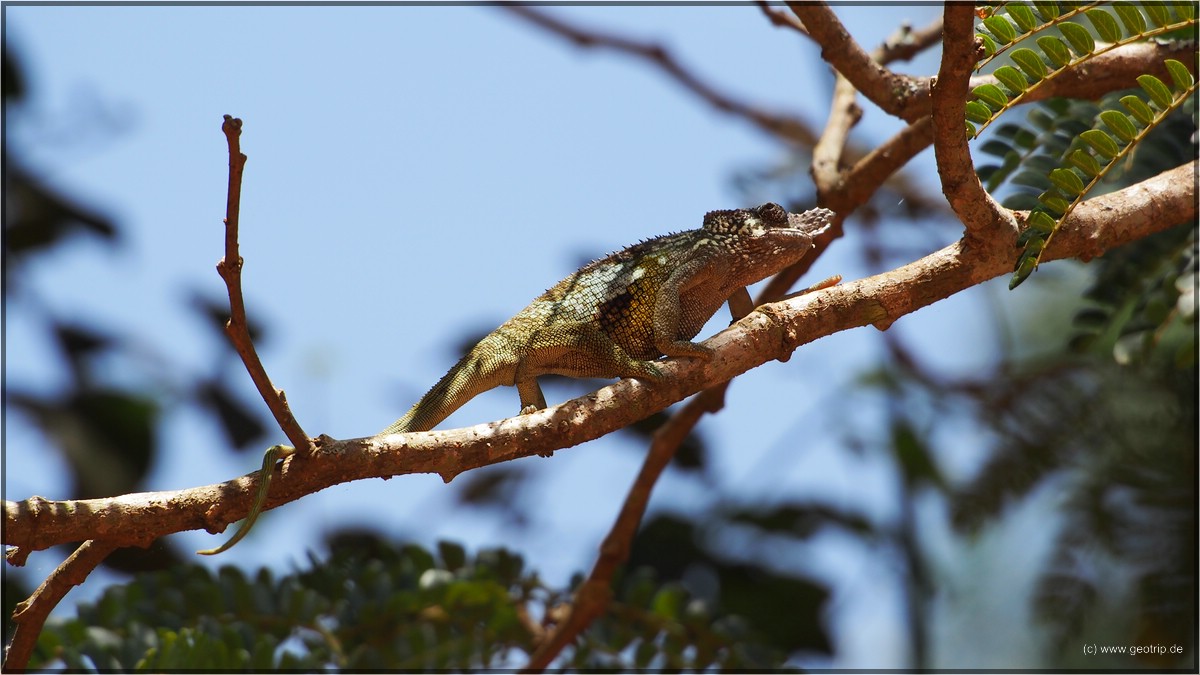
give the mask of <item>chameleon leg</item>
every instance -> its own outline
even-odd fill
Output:
[[[242,539],[250,530],[261,512],[267,497],[274,467],[278,460],[289,456],[295,452],[294,447],[283,445],[275,445],[268,449],[264,454],[263,462],[259,474],[259,484],[250,511],[232,538],[217,548],[196,551],[201,555],[216,555],[229,549]]]
[[[521,408],[520,414],[527,414],[548,407],[543,393],[535,377],[528,377],[528,378],[516,381],[516,384],[520,398]]]
[[[755,308],[753,301],[746,288],[742,287],[736,291],[729,297],[727,301],[731,316],[731,324],[736,322],[753,312]]]

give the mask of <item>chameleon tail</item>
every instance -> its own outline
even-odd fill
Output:
[[[471,399],[483,392],[502,385],[514,384],[516,365],[504,359],[481,358],[480,354],[489,355],[494,349],[491,342],[497,338],[493,332],[469,352],[434,385],[406,414],[384,430],[379,435],[430,430]]]
[[[237,531],[228,541],[216,548],[196,551],[201,555],[215,555],[225,551],[232,547],[242,539],[250,530],[261,512],[267,497],[274,467],[278,460],[289,456],[295,452],[294,447],[283,445],[274,445],[265,452],[263,461],[259,474],[259,484],[250,510]]]

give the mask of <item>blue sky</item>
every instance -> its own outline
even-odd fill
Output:
[[[9,141],[48,182],[113,216],[128,235],[127,245],[113,254],[88,245],[66,246],[30,269],[28,281],[57,314],[137,329],[145,350],[178,372],[207,372],[218,349],[186,304],[191,291],[224,297],[214,265],[221,256],[227,161],[220,117],[227,112],[244,119],[243,150],[249,157],[243,187],[241,241],[248,311],[271,329],[259,352],[308,434],[367,436],[392,422],[452,364],[462,334],[490,330],[583,261],[649,236],[697,226],[704,211],[743,205],[729,182],[733,171],[784,161],[779,146],[747,123],[715,111],[645,64],[610,53],[579,50],[493,7],[69,7],[9,5],[5,8],[6,36],[33,86],[25,108],[8,118]],[[444,537],[476,547],[506,545],[525,553],[552,584],[588,566],[640,462],[628,440],[608,438],[529,463],[552,476],[522,496],[536,519],[521,532],[453,507],[453,489],[431,475],[341,485],[267,514],[251,537],[211,563],[291,569],[322,532],[350,519],[429,544]],[[873,510],[886,509],[891,486],[886,468],[846,454],[823,428],[857,416],[850,410],[829,416],[830,390],[858,376],[877,350],[874,330],[861,328],[803,347],[787,364],[771,363],[737,380],[722,414],[702,423],[722,487],[766,499],[811,494]],[[790,31],[772,28],[755,7],[547,7],[562,18],[667,45],[684,64],[730,95],[824,125],[830,81],[813,45]],[[893,330],[928,344],[921,353],[942,369],[973,369],[993,357],[992,324],[982,319],[1000,298],[991,284],[905,318]],[[179,407],[169,417],[149,489],[166,490],[222,481],[254,469],[258,459],[231,453],[209,419]],[[875,562],[847,573],[835,548],[814,554],[813,573],[852,583],[831,618],[864,655],[846,666],[884,665],[904,651],[903,640],[886,627],[899,616],[879,616]],[[7,498],[70,498],[58,459],[24,420],[10,415],[5,433]],[[8,382],[52,392],[66,377],[18,305],[6,309]],[[926,26],[937,7],[839,7],[851,32],[868,48],[880,42],[903,20]],[[474,400],[442,426],[458,426],[511,416],[519,409],[515,390],[504,388]],[[690,509],[709,501],[694,483],[666,476],[651,508]],[[838,272],[851,279],[867,273],[848,240],[821,258],[810,282]],[[899,127],[869,106],[859,138],[871,145]],[[224,538],[197,532],[175,535],[186,549],[210,547]],[[113,378],[131,382],[153,377],[128,363],[112,363]],[[30,577],[43,578],[59,560],[44,552],[30,558]],[[935,53],[898,69],[928,75],[936,70]],[[934,177],[931,151],[913,164],[913,177]],[[949,461],[968,472],[979,453],[967,451]],[[248,401],[257,399],[245,374],[231,372]],[[947,335],[972,349],[940,349]],[[552,404],[576,390],[547,389]],[[704,338],[724,326],[721,318],[700,334]],[[874,411],[854,421],[869,429]],[[861,236],[851,220],[846,237]]]

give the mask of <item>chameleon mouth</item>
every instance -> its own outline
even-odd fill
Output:
[[[788,213],[788,229],[807,236],[817,236],[828,230],[831,226],[835,213],[829,209],[821,208],[815,208],[799,214]]]

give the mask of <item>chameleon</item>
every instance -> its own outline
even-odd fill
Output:
[[[814,247],[814,239],[829,228],[835,213],[822,207],[795,214],[772,202],[753,208],[711,211],[704,216],[701,227],[648,239],[585,265],[538,296],[529,305],[478,342],[403,416],[377,435],[429,431],[478,394],[500,386],[516,386],[523,415],[548,406],[536,377],[551,374],[580,378],[635,378],[646,382],[662,379],[657,359],[685,357],[708,361],[712,348],[690,341],[726,301],[735,320],[754,310],[746,287],[778,272],[802,259]],[[197,553],[214,554],[228,549],[250,529],[265,500],[275,462],[293,451],[289,446],[273,446],[265,455],[260,482],[252,508],[238,532],[223,546]]]

